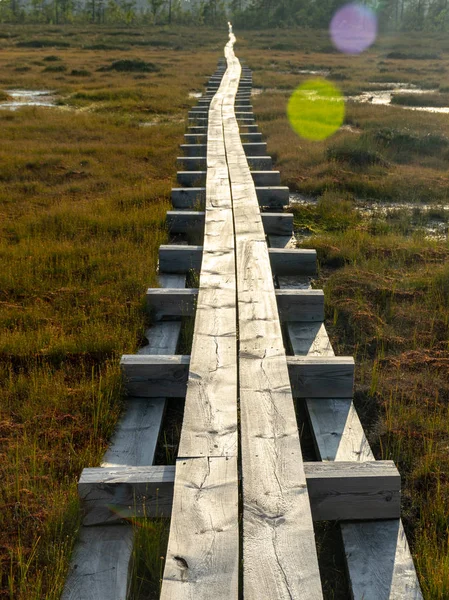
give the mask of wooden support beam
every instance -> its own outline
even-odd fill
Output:
[[[199,211],[179,210],[181,211],[168,211],[166,217],[168,230],[173,233],[188,233],[192,231],[200,231],[204,228],[205,211]],[[279,235],[284,235],[291,234],[293,230],[293,213],[276,213],[268,212],[261,215],[264,228],[266,234]],[[189,208],[198,204],[198,194],[192,194],[193,201],[189,202],[188,193],[182,197],[182,202],[174,201],[173,204],[178,207],[180,203],[182,208]],[[186,188],[188,190],[195,188]]]
[[[185,398],[190,360],[190,356],[174,355],[169,356],[157,355],[123,355],[120,364],[124,378],[125,386],[128,395],[143,398],[161,397],[170,398]]]
[[[206,157],[202,156],[203,157],[177,157],[177,164],[178,168],[187,171],[197,171],[206,169]],[[272,158],[269,156],[248,156],[246,157],[249,167],[259,171],[261,169],[268,170],[272,168]]]
[[[206,154],[207,145],[203,143],[194,143],[190,144],[182,144],[180,147],[186,157],[204,157]],[[267,146],[265,142],[251,142],[247,143],[243,143],[243,147],[247,156],[265,156],[266,154]]]
[[[322,321],[324,317],[324,293],[320,290],[275,290],[278,309],[282,321],[297,321],[306,322]],[[157,319],[179,316],[194,316],[198,294],[198,289],[183,289],[149,288],[146,296],[148,309],[154,313]]]
[[[190,362],[190,357],[183,355],[160,356],[122,355],[121,366],[128,395],[139,397],[159,397],[176,398],[185,396]],[[296,357],[287,356],[288,369],[293,396],[297,398],[344,398],[353,397],[354,361],[352,357]]]
[[[261,171],[257,170],[252,170],[251,175],[254,182],[255,186],[263,187],[270,186],[280,186],[281,181],[280,178],[280,171],[264,170]]]
[[[287,356],[288,367],[293,396],[297,398],[349,398],[353,396],[354,376],[354,359],[351,357],[317,357]]]
[[[292,249],[274,249],[270,248],[268,251],[273,275],[314,275],[316,272],[316,250]],[[161,272],[170,273],[187,273],[190,269],[200,271],[202,256],[202,246],[185,245],[161,245],[159,249],[159,268]]]
[[[288,187],[280,186],[261,186],[256,188],[256,192],[258,200],[260,206],[271,208],[277,208],[289,205],[289,191]],[[198,201],[204,201],[206,187],[187,187],[185,188],[173,188],[171,195],[172,204],[176,208],[198,208]],[[199,177],[195,176],[197,180]],[[287,232],[290,233],[292,229]]]
[[[332,520],[349,521],[398,518],[400,511],[401,478],[393,461],[371,461],[362,463],[346,462],[314,462],[304,463],[304,468],[314,521]],[[78,486],[78,490],[83,509],[85,525],[103,525],[117,520],[117,516],[124,520],[146,517],[170,517],[172,509],[175,474],[175,466],[150,466],[140,467],[90,468],[83,470]]]

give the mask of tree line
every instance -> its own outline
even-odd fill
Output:
[[[230,18],[239,29],[252,28],[302,26],[312,28],[326,28],[336,10],[348,2],[346,0],[0,0],[0,22],[70,23],[151,24],[191,23],[212,25],[221,23]],[[381,31],[447,31],[449,27],[449,0],[362,0],[362,2],[374,10],[377,15]]]

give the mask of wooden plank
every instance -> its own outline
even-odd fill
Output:
[[[293,274],[304,275],[314,274],[316,271],[316,250],[284,249],[269,249],[268,253],[272,271],[274,275],[289,275]],[[159,249],[159,265],[161,270],[168,273],[186,273],[191,269],[200,271],[203,252],[203,246],[185,245],[161,245]],[[214,256],[218,259],[220,255],[220,251],[216,251]],[[260,216],[258,221],[262,222]]]
[[[128,395],[141,398],[150,397],[180,398],[185,396],[190,358],[189,356],[175,355],[166,356],[144,355],[123,355],[120,362],[126,391]]]
[[[171,194],[172,205],[176,208],[195,208],[200,205],[204,208],[205,195],[206,187],[186,187],[184,188],[173,188]],[[281,207],[289,204],[289,192],[288,188],[280,186],[262,187],[256,187],[256,192],[258,199],[260,205],[268,207]],[[189,172],[182,172],[185,181],[184,174]],[[199,179],[196,174],[196,179]]]
[[[305,472],[313,519],[317,521],[322,520],[366,520],[396,518],[400,515],[400,496],[401,482],[399,473],[392,461],[374,461],[370,462],[321,462],[303,463]],[[84,469],[78,486],[84,512],[84,525],[95,525],[116,522],[122,519],[133,519],[152,516],[169,517],[172,513],[175,472],[175,466],[153,466],[151,467],[131,467]]]
[[[271,267],[275,275],[316,275],[316,250],[270,248],[269,252]]]
[[[311,504],[313,519],[317,521],[322,520],[365,520],[398,518],[400,514],[400,501],[401,479],[393,461],[355,462],[305,463],[308,490]],[[313,467],[309,470],[311,463]]]
[[[173,496],[174,466],[151,466],[153,467],[115,468],[92,468],[84,469],[78,484],[78,491],[84,515],[83,524],[87,526],[115,523],[137,517],[170,517],[172,510]]]
[[[305,322],[316,321],[322,322],[324,319],[324,295],[322,290],[275,290],[276,298],[281,321],[301,321]]]
[[[419,584],[412,557],[401,520],[396,519],[385,521],[376,521],[368,523],[348,523],[342,524],[342,533],[352,592],[354,600],[422,600],[423,596]]]
[[[194,211],[182,210],[180,211],[168,211],[166,216],[167,220],[167,225],[171,233],[188,233],[194,231],[203,231],[204,227],[205,215],[205,211]],[[293,215],[290,213],[262,213],[262,223],[266,234],[283,234],[291,232],[293,228]]]
[[[354,359],[351,357],[309,357],[296,356],[294,357],[288,357],[288,368],[293,395],[297,398],[351,398],[353,393],[354,377]]]
[[[279,186],[281,182],[280,177],[280,171],[264,170],[252,170],[251,175],[256,186]]]
[[[418,600],[423,598],[402,523],[400,519],[378,521],[367,523],[343,523],[341,527],[352,597],[356,600],[398,600],[404,598]],[[329,398],[331,399],[307,399],[306,404],[318,454],[322,460],[343,461],[373,461],[374,457],[351,399]],[[335,355],[323,324],[287,323],[287,329],[293,350],[296,354],[327,357]]]
[[[62,596],[62,600],[127,600],[128,576],[131,560],[133,537],[133,531],[131,526],[118,527],[103,526],[94,528],[81,527],[80,537],[75,548],[64,590]]]
[[[321,290],[306,291],[302,290],[275,290],[277,305],[281,320],[286,321],[312,321],[323,320],[324,312],[324,296]],[[193,316],[195,312],[198,295],[198,289],[187,289],[149,288],[146,295],[147,306],[157,319],[176,316]]]
[[[206,175],[206,170],[200,171],[178,171],[177,176],[177,180],[180,185],[187,187],[197,187],[203,185],[205,181]]]
[[[201,273],[183,425],[176,469],[173,513],[161,594],[161,600],[173,599],[206,600],[212,596],[218,600],[238,600],[239,545],[238,530],[237,429],[237,337],[234,233],[231,194],[223,135],[222,114],[223,100],[229,89],[229,74],[226,70],[218,92],[211,102],[208,115],[207,164],[204,244],[202,250]]]
[[[226,457],[189,458],[177,460],[173,508],[173,515],[160,600],[207,600],[214,599],[232,600],[238,598],[238,576],[239,562],[238,558],[239,536],[238,528],[237,457]],[[173,519],[176,514],[176,522],[174,527]]]
[[[156,398],[146,401],[136,398],[130,398],[127,402],[126,410],[115,432],[110,445],[103,458],[102,467],[106,468],[131,465],[149,465],[153,463],[157,442],[165,409],[165,398]]]
[[[225,100],[223,107],[225,140],[232,191],[236,233],[237,283],[240,349],[239,354],[243,503],[243,595],[245,600],[306,598],[312,600],[322,598],[321,586],[315,545],[312,520],[285,355],[272,278],[266,275],[270,273],[270,261],[253,181],[240,140],[240,136],[231,98]],[[242,69],[231,48],[227,54],[229,67],[238,81]]]

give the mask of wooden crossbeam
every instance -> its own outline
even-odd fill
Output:
[[[284,206],[288,206],[289,202],[289,188],[284,186],[256,186],[256,192],[259,204],[262,206],[278,208]],[[205,194],[205,187],[186,187],[182,188],[173,188],[171,194],[172,205],[176,208],[196,208],[199,201],[204,200]]]
[[[202,231],[204,227],[205,215],[205,211],[190,211],[183,210],[179,211],[168,211],[166,217],[167,227],[171,233],[188,233],[193,231]],[[293,229],[293,213],[270,213],[262,213],[262,221],[264,228],[266,234],[281,235],[291,234]]]
[[[204,157],[178,157],[177,162],[178,168],[181,168],[186,171],[195,171],[207,168],[206,167],[207,159]],[[246,158],[250,167],[256,170],[265,169],[263,170],[268,170],[272,169],[272,160],[271,156],[247,156]]]
[[[317,321],[321,322],[324,318],[324,293],[320,290],[275,290],[278,309],[282,321],[300,321],[304,322]],[[198,295],[198,289],[180,289],[153,288],[146,291],[147,306],[151,312],[155,313],[156,318],[179,316],[194,316]]]
[[[274,249],[270,248],[268,252],[273,275],[314,275],[316,272],[316,251],[305,249]],[[161,245],[159,249],[159,262],[160,270],[167,273],[185,273],[192,269],[193,270],[199,271],[201,266],[203,247],[201,246],[188,245],[184,246],[178,245]]]
[[[280,177],[280,171],[266,171],[252,170],[251,175],[255,185],[263,187],[270,186],[279,186],[281,182]],[[199,170],[197,171],[178,171],[177,178],[178,182],[182,185],[190,187],[199,184],[205,185],[204,184],[206,177],[206,170]]]
[[[364,463],[344,462],[314,462],[304,463],[304,468],[313,517],[315,521],[332,520],[349,521],[398,518],[400,511],[400,502],[401,480],[393,461],[373,461]],[[78,486],[84,517],[84,525],[98,525],[144,517],[171,517],[175,472],[175,466],[150,466],[144,467],[89,468],[83,470]]]
[[[139,397],[184,397],[186,393],[190,362],[190,357],[186,355],[155,356],[147,355],[123,355],[120,362],[128,395]],[[287,356],[286,360],[293,397],[301,398],[347,398],[352,396],[354,372],[354,361],[352,357],[313,357]]]
[[[180,145],[180,147],[186,157],[204,157],[207,148],[206,144],[196,143],[192,143],[190,144],[184,144]],[[266,156],[267,146],[265,142],[249,142],[247,143],[243,143],[243,147],[245,152],[248,156]]]

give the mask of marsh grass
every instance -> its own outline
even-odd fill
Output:
[[[61,101],[77,106],[83,110],[31,107],[12,112],[0,111],[0,211],[1,215],[0,256],[0,437],[3,443],[0,530],[0,569],[2,594],[18,600],[59,599],[79,522],[76,484],[83,467],[99,465],[122,408],[123,393],[119,365],[120,354],[136,352],[150,321],[144,309],[145,289],[157,286],[156,268],[159,245],[168,241],[165,218],[175,174],[175,160],[182,137],[190,87],[201,87],[207,74],[213,71],[217,57],[215,52],[205,52],[194,62],[188,52],[181,60],[182,70],[173,50],[145,49],[144,60],[159,65],[159,73],[143,73],[145,80],[134,79],[142,74],[117,71],[99,72],[100,68],[116,58],[76,47],[83,35],[75,29],[68,48],[59,43],[43,43],[44,37],[26,48],[7,44],[0,65],[0,88],[52,89]],[[173,117],[146,129],[139,126],[150,114],[159,121],[164,114]],[[124,60],[143,60],[141,50],[126,52]],[[165,460],[172,460],[177,448],[168,441]],[[14,72],[19,60],[30,69],[26,72]],[[48,54],[48,47],[58,47],[58,55]],[[82,69],[90,72],[79,76],[73,72]],[[162,84],[153,79],[165,74]]]

